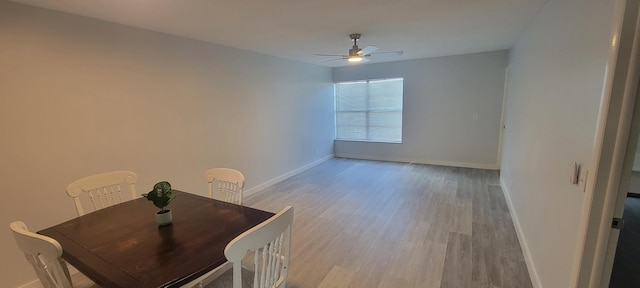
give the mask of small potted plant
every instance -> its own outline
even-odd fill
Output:
[[[171,224],[172,218],[171,210],[165,208],[169,205],[169,203],[176,197],[172,193],[172,189],[170,183],[166,181],[162,181],[155,184],[152,191],[141,195],[150,201],[152,201],[155,206],[161,209],[160,211],[156,212],[157,223],[161,226]]]

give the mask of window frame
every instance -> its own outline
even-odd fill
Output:
[[[404,77],[391,77],[387,78],[365,79],[334,82],[334,114],[335,132],[334,141],[355,142],[382,143],[397,144],[403,143],[404,93]],[[372,109],[371,104],[371,94],[370,90],[371,88],[370,83],[377,81],[388,81],[390,80],[400,80],[402,84],[402,90],[400,94],[400,109]],[[371,113],[382,112],[380,111],[395,112],[400,112],[399,131],[399,140],[375,138],[377,139],[371,139],[372,128],[370,115]],[[348,84],[350,83],[366,83],[366,105],[364,110],[338,110],[338,85],[343,84]],[[364,130],[365,135],[364,139],[346,138],[338,138],[338,114],[341,112],[349,112],[364,113],[365,117]]]

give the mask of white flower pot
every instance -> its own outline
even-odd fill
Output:
[[[172,220],[172,214],[171,210],[167,210],[162,213],[162,211],[158,211],[156,214],[157,223],[161,226],[171,224]]]

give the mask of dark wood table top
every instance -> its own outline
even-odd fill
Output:
[[[140,198],[93,212],[38,232],[57,240],[63,248],[63,258],[102,287],[178,287],[191,281],[226,262],[224,255],[224,249],[227,243],[237,236],[274,215],[273,213],[211,199],[196,195],[174,190],[177,196],[168,207],[172,210],[173,220],[171,225],[160,227],[156,224],[155,213],[158,209],[149,201],[144,198]]]

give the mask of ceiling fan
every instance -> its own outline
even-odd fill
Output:
[[[321,56],[340,57],[320,62],[322,63],[339,60],[347,60],[352,63],[365,63],[369,61],[368,57],[373,57],[385,55],[386,56],[398,56],[403,54],[403,51],[399,51],[381,52],[374,53],[374,51],[378,51],[379,47],[373,46],[368,46],[362,49],[358,48],[357,42],[360,38],[362,34],[356,33],[350,35],[351,40],[353,40],[353,46],[349,51],[348,55],[322,54],[313,54],[317,56]]]

